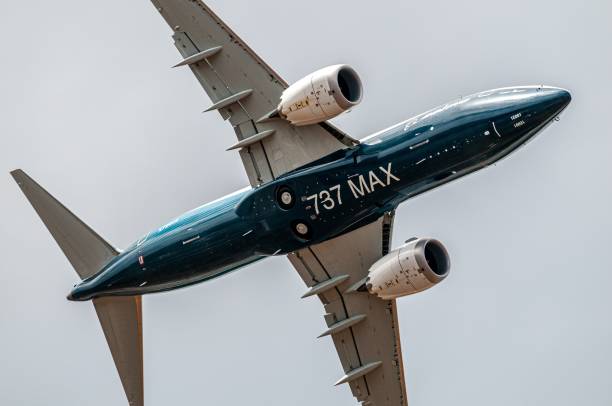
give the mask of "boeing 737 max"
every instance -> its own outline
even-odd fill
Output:
[[[144,405],[141,295],[183,287],[214,278],[269,256],[286,255],[307,287],[303,297],[318,296],[323,305],[327,329],[320,335],[332,337],[343,371],[336,384],[347,384],[358,401],[368,406],[405,406],[407,402],[395,299],[427,289],[447,278],[450,268],[449,256],[442,242],[429,238],[413,238],[391,251],[394,211],[403,201],[494,163],[530,140],[559,115],[572,99],[567,91],[554,87],[528,86],[491,90],[454,100],[357,142],[326,121],[357,105],[362,99],[362,85],[357,72],[345,64],[323,68],[289,86],[200,0],[151,0],[173,31],[173,40],[182,57],[176,66],[190,69],[213,102],[207,111],[217,111],[234,129],[238,142],[228,148],[239,152],[251,186],[200,207],[147,234],[121,252],[108,243],[19,169],[11,173],[82,280],[67,296],[70,301],[93,301],[130,405]]]

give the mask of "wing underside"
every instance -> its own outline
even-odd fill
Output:
[[[356,290],[363,282],[371,265],[389,250],[393,214],[388,213],[376,222],[339,237],[290,254],[289,259],[309,288],[305,296],[318,295],[325,308],[325,319],[328,329],[320,336],[331,336],[345,373],[336,384],[348,383],[354,396],[366,406],[396,406],[407,405],[396,304],[394,300],[382,300],[368,293]]]
[[[151,0],[172,29],[174,43],[184,59],[175,66],[189,66],[203,88],[214,103],[206,111],[217,110],[234,128],[238,141],[232,148],[238,149],[251,184],[255,186],[270,181],[283,174],[349,145],[357,142],[328,123],[295,128],[283,119],[261,119],[277,108],[282,93],[288,84],[259,57],[216,15],[201,0]]]

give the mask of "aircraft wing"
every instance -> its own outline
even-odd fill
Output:
[[[303,297],[318,295],[325,308],[325,320],[328,327],[320,336],[331,336],[339,356],[345,374],[335,384],[348,383],[354,396],[365,406],[403,406],[407,404],[396,304],[395,300],[383,300],[369,293],[356,290],[363,282],[371,265],[389,250],[392,227],[393,214],[389,213],[376,222],[336,238],[290,254],[289,259],[309,288]]]
[[[280,175],[342,148],[358,143],[328,123],[299,127],[295,127],[281,119],[259,120],[277,109],[282,92],[287,86],[286,82],[260,58],[217,16],[201,0],[151,0],[174,32],[172,36],[177,47],[183,58],[176,66],[189,66],[213,103],[206,111],[217,110],[234,128],[238,141],[230,149],[238,149],[252,186],[257,186],[274,179]]]

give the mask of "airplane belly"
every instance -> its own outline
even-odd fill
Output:
[[[161,245],[156,249],[144,250],[137,260],[139,271],[135,271],[141,284],[146,281],[146,285],[138,286],[140,294],[167,290],[190,285],[215,278],[262,258],[255,250],[257,240],[251,232],[244,236],[249,230],[243,231],[244,225],[230,220],[217,222],[213,227],[207,227],[199,230],[195,227],[184,235],[174,239],[171,244]]]
[[[97,296],[116,295],[136,295],[164,291],[194,284],[220,276],[264,257],[257,251],[258,235],[249,229],[248,225],[236,218],[231,210],[214,218],[197,223],[158,237],[121,254],[117,259],[91,278],[84,281],[73,290],[73,299],[78,300],[86,300]]]

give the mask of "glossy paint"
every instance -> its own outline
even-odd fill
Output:
[[[341,150],[257,188],[247,188],[193,210],[143,237],[106,265],[100,272],[78,284],[68,296],[69,300],[85,300],[104,295],[137,295],[183,287],[222,275],[268,256],[285,254],[342,234],[374,221],[407,199],[489,165],[506,156],[524,144],[556,118],[571,100],[570,93],[560,88],[533,86],[499,89],[468,96],[438,107],[367,138],[358,146]],[[279,205],[279,192],[289,190],[294,198],[289,206]],[[297,224],[305,225],[308,231],[303,235],[296,231]]]

